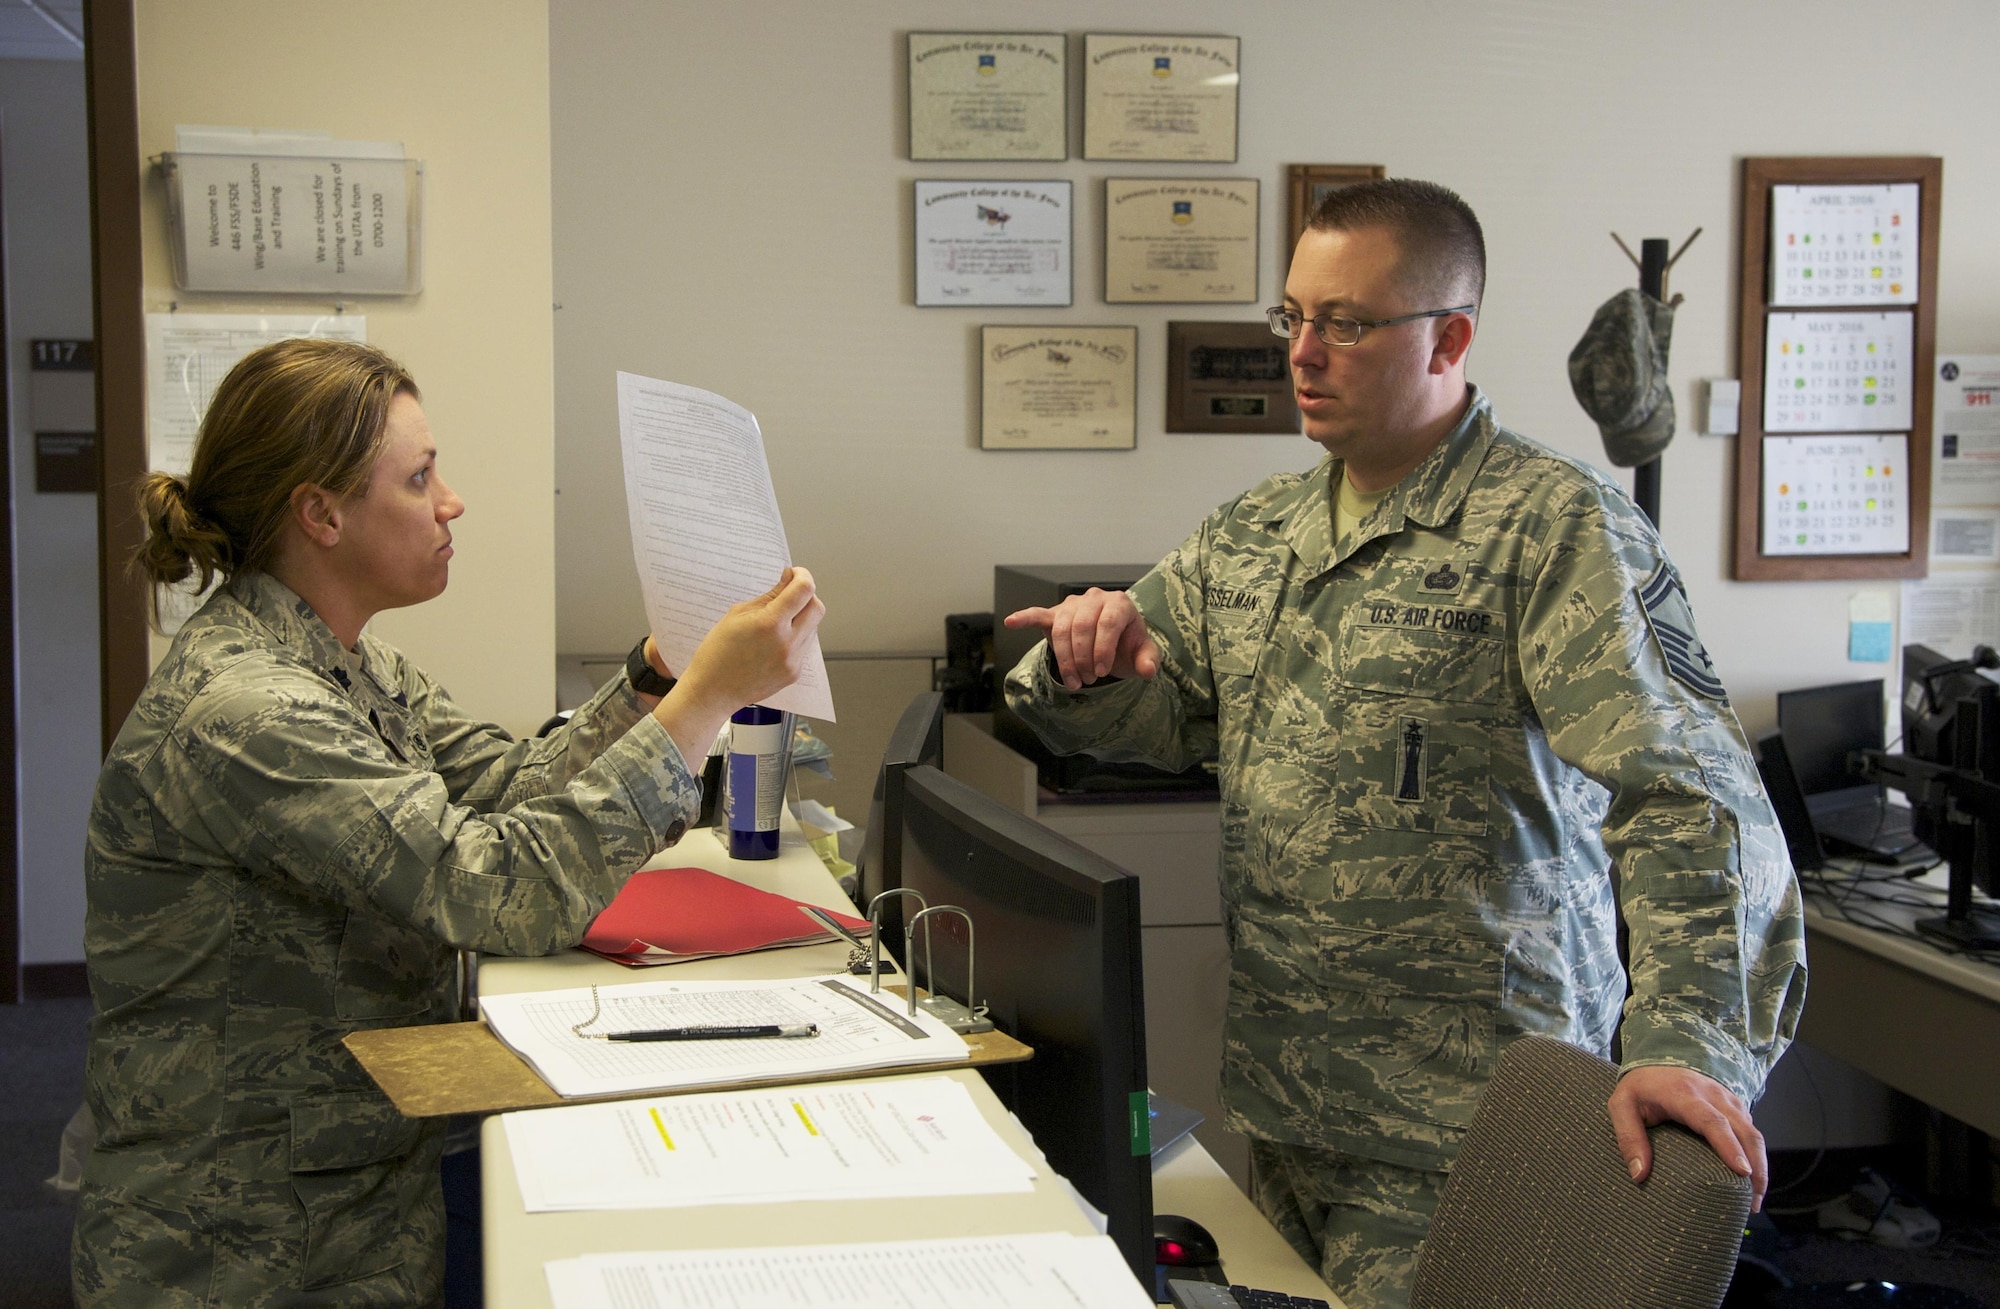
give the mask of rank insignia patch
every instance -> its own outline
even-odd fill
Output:
[[[1436,570],[1426,574],[1423,579],[1422,586],[1425,591],[1450,592],[1457,590],[1462,580],[1462,575],[1454,570],[1448,561],[1441,564]]]
[[[1668,567],[1663,563],[1639,590],[1639,597],[1646,614],[1657,646],[1671,675],[1699,694],[1718,700],[1726,700],[1726,690],[1695,630],[1690,607],[1678,582]]]

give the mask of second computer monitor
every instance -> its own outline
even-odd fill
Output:
[[[1867,749],[1880,750],[1884,747],[1884,683],[1878,679],[1782,692],[1777,697],[1778,723],[1799,785],[1809,802],[1837,793],[1852,792],[1871,799],[1879,793],[1879,786],[1853,774],[1846,763],[1850,752]]]
[[[1030,1061],[987,1069],[987,1080],[1028,1129],[1053,1166],[1109,1218],[1109,1233],[1139,1280],[1151,1286],[1154,1263],[1139,878],[935,769],[918,765],[903,773],[901,879],[933,905],[962,905],[973,921],[973,998],[967,991],[967,932],[957,917],[935,916],[933,976],[924,975],[923,928],[906,945],[918,982],[957,1000],[987,1004],[995,1026],[1034,1049]]]
[[[865,910],[876,895],[900,885],[898,870],[901,833],[902,780],[905,769],[916,764],[941,765],[942,757],[943,695],[935,691],[920,693],[909,703],[892,732],[877,775],[858,863],[861,907]]]

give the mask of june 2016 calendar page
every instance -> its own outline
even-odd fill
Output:
[[[1763,440],[1763,554],[1770,555],[1896,554],[1909,550],[1907,435],[1768,437]]]

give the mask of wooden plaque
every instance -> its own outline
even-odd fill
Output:
[[[1166,431],[1173,432],[1212,433],[1298,433],[1302,428],[1289,370],[1289,341],[1272,333],[1266,322],[1173,321],[1168,324]]]

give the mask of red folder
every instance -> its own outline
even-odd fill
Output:
[[[645,870],[634,875],[610,905],[592,923],[581,943],[583,948],[628,965],[647,966],[795,945],[816,944],[837,939],[799,911],[805,902],[755,888],[698,867]],[[826,909],[835,920],[864,938],[871,929],[866,919]]]

